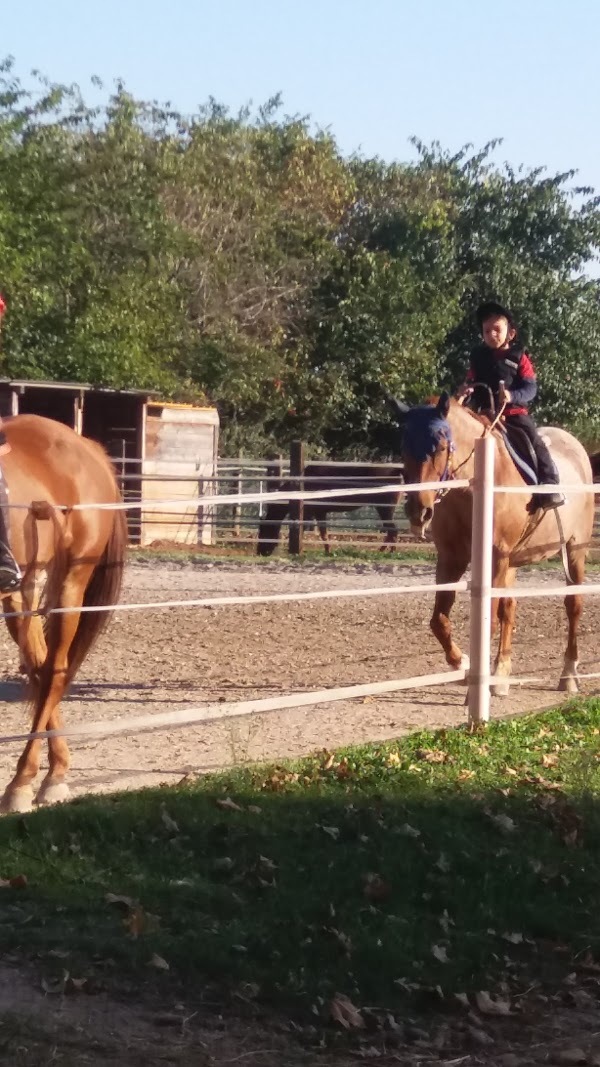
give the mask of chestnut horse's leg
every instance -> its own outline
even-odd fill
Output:
[[[562,674],[558,686],[558,690],[570,693],[575,693],[579,690],[577,674],[578,658],[578,649],[577,638],[580,617],[583,609],[583,597],[579,595],[565,596],[565,606],[568,622],[568,638]],[[583,584],[585,574],[586,548],[569,543],[566,547],[571,579],[576,584]]]
[[[447,663],[456,671],[467,662],[467,657],[463,657],[460,649],[452,637],[451,626],[449,616],[456,597],[455,591],[437,591],[435,599],[434,609],[430,624],[431,630],[444,649]],[[458,582],[466,571],[469,561],[470,543],[468,549],[461,551],[459,546],[438,550],[438,554],[436,566],[436,584],[442,584]]]
[[[516,598],[507,597],[493,601],[492,614],[492,634],[500,626],[499,644],[494,667],[494,674],[508,680],[497,682],[492,687],[493,692],[496,696],[507,697],[510,692],[510,686],[508,681],[512,667],[511,659],[512,639],[516,609]],[[493,586],[498,587],[509,587],[513,585],[516,573],[514,568],[509,567],[507,559],[503,559],[495,568],[496,572],[493,579]]]
[[[78,610],[67,614],[55,616],[57,627],[56,645],[51,647],[48,654],[53,660],[52,664],[47,660],[42,673],[48,672],[48,679],[42,678],[32,721],[32,732],[41,732],[59,727],[61,720],[58,708],[67,684],[69,650],[76,634],[81,616]],[[39,770],[41,739],[29,740],[17,764],[17,772],[5,791],[1,808],[6,811],[25,811],[31,809],[33,796],[32,784]],[[69,751],[66,738],[48,738],[49,758],[49,770],[36,798],[38,803],[48,803],[66,799],[69,793],[65,778],[70,762]],[[81,607],[85,591],[94,570],[94,564],[86,563],[72,567],[64,583],[60,599],[60,607]]]

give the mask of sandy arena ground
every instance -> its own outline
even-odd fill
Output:
[[[63,707],[67,724],[171,710],[220,698],[229,701],[444,671],[445,660],[428,627],[433,594],[416,594],[292,603],[118,612],[85,664]],[[413,729],[463,723],[465,690],[457,684],[387,695],[137,735],[73,740],[70,783],[74,793],[109,791],[176,782],[189,771],[204,771],[246,761],[272,760],[345,744],[394,737]],[[293,565],[278,561],[264,565],[206,562],[191,564],[129,564],[122,600],[133,602],[210,596],[359,588],[434,581],[431,566],[424,564]],[[514,688],[509,699],[492,698],[492,715],[545,708],[564,698],[555,691],[562,664],[566,626],[562,598],[520,601],[513,659],[514,673],[539,679]],[[21,733],[26,728],[16,650],[3,628],[0,641],[5,671],[0,675],[0,698],[4,701],[1,734]],[[600,600],[587,597],[581,628],[580,655],[582,673],[599,671]],[[21,745],[0,745],[0,789],[9,780]],[[465,648],[468,641],[467,601],[463,594],[454,609],[457,636]],[[523,574],[519,584],[560,583],[560,570]],[[600,679],[583,681],[582,691],[588,694],[600,692]]]

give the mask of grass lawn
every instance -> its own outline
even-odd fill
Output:
[[[375,1014],[421,1007],[450,994],[487,990],[509,1000],[534,984],[553,986],[580,966],[593,969],[600,958],[600,700],[588,700],[555,711],[491,724],[484,733],[469,734],[465,729],[416,734],[399,741],[322,754],[292,765],[242,769],[165,788],[103,798],[89,798],[27,816],[9,816],[0,821],[0,875],[9,882],[0,893],[0,938],[5,958],[33,959],[49,989],[68,978],[91,990],[104,984],[211,993],[216,1003],[234,996],[284,1012],[299,1022],[329,1018],[338,993]]]

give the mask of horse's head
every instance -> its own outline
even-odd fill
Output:
[[[448,394],[444,393],[436,403],[411,408],[390,397],[390,403],[402,428],[402,456],[404,464],[404,480],[408,483],[423,483],[444,481],[449,477],[451,468],[451,455],[454,449],[451,428],[447,419],[450,402]],[[433,510],[437,495],[437,490],[423,490],[407,493],[405,509],[413,534],[423,539],[433,517]]]

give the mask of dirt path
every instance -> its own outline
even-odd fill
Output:
[[[64,707],[67,723],[80,723],[180,708],[219,698],[233,700],[444,671],[443,655],[427,629],[433,596],[417,594],[288,603],[118,613],[84,667]],[[72,741],[73,765],[70,781],[75,793],[124,789],[175,781],[190,770],[207,770],[245,761],[270,760],[350,743],[393,737],[414,729],[464,722],[464,687],[448,685],[384,696],[146,734]],[[129,565],[123,599],[132,602],[207,596],[358,588],[433,581],[432,568],[427,564],[327,565],[290,566],[282,562],[265,566],[207,563],[191,565]],[[562,666],[565,619],[561,599],[521,601],[515,642],[514,672],[541,679],[515,688],[508,700],[493,699],[492,715],[541,708],[557,703],[556,683]],[[3,630],[0,640],[6,670],[0,677],[0,696],[4,701],[2,734],[21,732],[25,724],[14,647]],[[598,671],[597,635],[600,628],[600,603],[594,596],[587,599],[582,625],[581,658],[583,671]],[[0,746],[0,773],[6,781],[20,748],[15,744]],[[455,612],[457,632],[464,646],[467,640],[467,601],[460,596]],[[521,578],[528,583],[561,581],[558,572],[543,571]],[[598,692],[598,680],[583,683],[586,693]]]

